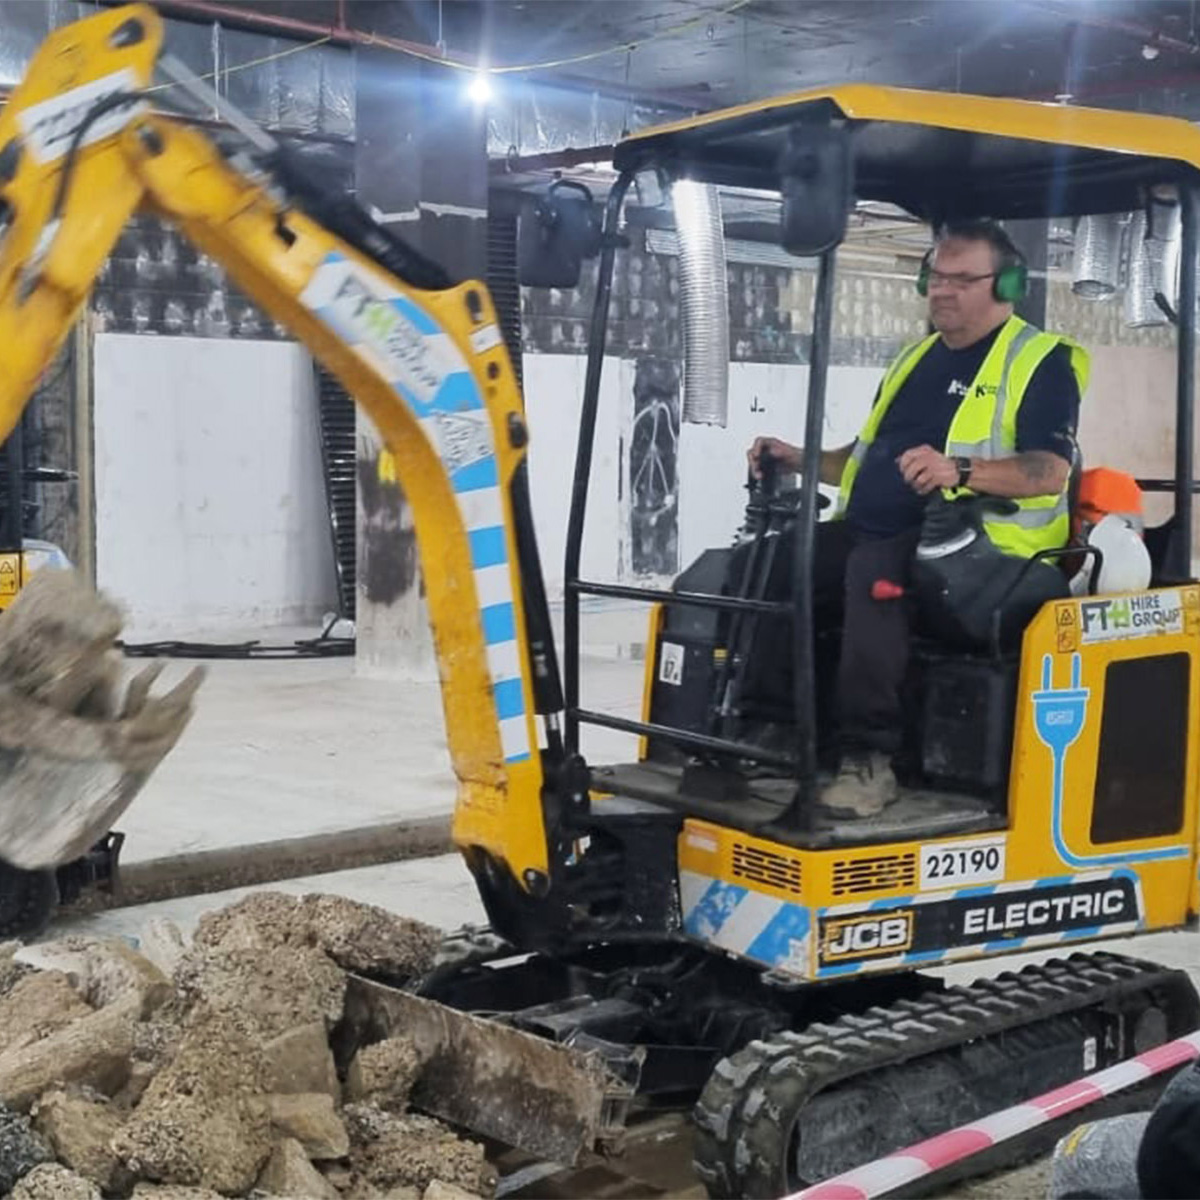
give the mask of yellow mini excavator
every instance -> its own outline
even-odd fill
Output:
[[[1111,953],[1074,951],[1081,941],[1189,926],[1200,906],[1197,860],[1200,793],[1200,591],[1191,574],[1199,131],[1182,120],[860,85],[783,97],[640,133],[620,143],[606,204],[568,537],[564,689],[533,535],[523,405],[489,294],[480,283],[456,284],[347,200],[315,189],[273,139],[211,95],[229,129],[211,135],[152,106],[204,86],[161,50],[162,23],[149,7],[109,9],[51,35],[0,115],[0,437],[5,436],[87,296],[125,221],[141,207],[176,225],[345,384],[387,440],[412,507],[440,668],[450,754],[459,785],[453,832],[490,916],[490,933],[451,938],[436,969],[402,989],[360,980],[346,1018],[374,1037],[402,1023],[431,1056],[413,1100],[431,1112],[558,1162],[620,1141],[621,1128],[644,1112],[674,1108],[694,1113],[696,1170],[714,1195],[776,1196],[1158,1044],[1200,1023],[1198,996],[1184,973]],[[1173,521],[1149,537],[1154,580],[1133,594],[1072,594],[1050,557],[1009,561],[1000,585],[957,608],[948,574],[929,591],[935,618],[916,655],[904,796],[878,817],[847,826],[820,816],[811,801],[821,776],[821,648],[813,638],[811,560],[836,252],[855,201],[888,202],[925,221],[984,214],[1001,219],[1135,212],[1155,196],[1181,209],[1176,470]],[[753,495],[742,547],[707,553],[670,588],[651,590],[587,582],[579,573],[612,278],[626,192],[641,171],[781,196],[780,241],[790,253],[817,257],[804,471],[798,492]],[[580,599],[592,594],[646,601],[652,614],[642,721],[579,706]],[[946,986],[929,968],[1048,946],[1065,956],[964,986]],[[589,722],[642,736],[639,761],[601,766],[583,760],[578,731]],[[788,696],[763,704],[745,680],[762,654],[792,659]],[[771,546],[790,539],[795,582],[786,600],[759,586]],[[972,498],[951,543],[971,542]],[[157,70],[174,88],[147,96]]]

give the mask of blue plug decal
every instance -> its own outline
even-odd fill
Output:
[[[1079,653],[1073,653],[1071,663],[1071,682],[1068,688],[1053,687],[1053,658],[1048,654],[1043,657],[1042,688],[1032,694],[1035,729],[1039,738],[1050,750],[1053,757],[1052,832],[1056,851],[1064,862],[1075,867],[1112,866],[1127,863],[1179,858],[1188,855],[1188,847],[1181,846],[1107,855],[1076,855],[1067,847],[1063,830],[1063,809],[1067,752],[1082,733],[1086,723],[1091,690],[1082,686],[1082,661]]]

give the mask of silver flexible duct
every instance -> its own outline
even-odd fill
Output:
[[[1080,219],[1075,232],[1072,291],[1085,299],[1103,299],[1111,296],[1118,290],[1122,226],[1125,219],[1122,214],[1105,214],[1097,216],[1086,216]]]
[[[680,290],[685,350],[683,421],[725,427],[728,413],[729,313],[725,247],[719,196],[715,187],[682,179],[673,185],[672,194],[679,241]]]
[[[1179,243],[1181,234],[1179,209],[1176,205],[1155,202],[1151,221],[1144,210],[1133,215],[1130,232],[1127,283],[1124,306],[1124,317],[1127,325],[1135,328],[1165,325],[1169,320],[1155,301],[1155,292],[1162,292],[1173,306],[1176,302]]]

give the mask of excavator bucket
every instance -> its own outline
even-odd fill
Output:
[[[198,668],[163,696],[149,694],[160,668],[154,664],[131,680],[122,695],[122,656],[113,648],[122,626],[118,608],[70,571],[45,568],[35,573],[0,619],[0,859],[25,869],[50,868],[82,856],[108,832],[182,733],[192,713],[192,700],[204,673]]]
[[[434,1001],[353,975],[349,976],[340,1053],[348,1061],[359,1047],[394,1036],[410,1039],[422,1064],[410,1098],[413,1106],[461,1128],[549,1161],[571,1166],[592,1149],[617,1150],[634,1087],[615,1078],[599,1054],[552,1042],[490,1019],[461,1012]]]

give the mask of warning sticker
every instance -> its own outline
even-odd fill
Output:
[[[16,555],[9,554],[0,556],[0,597],[11,597],[17,595],[19,575],[16,560]]]
[[[492,456],[493,451],[489,416],[485,410],[471,410],[457,413],[435,413],[427,423],[427,428],[432,425],[440,457],[451,475]]]
[[[1058,653],[1070,653],[1079,649],[1079,622],[1077,610],[1075,604],[1071,602],[1056,605],[1056,648]]]

